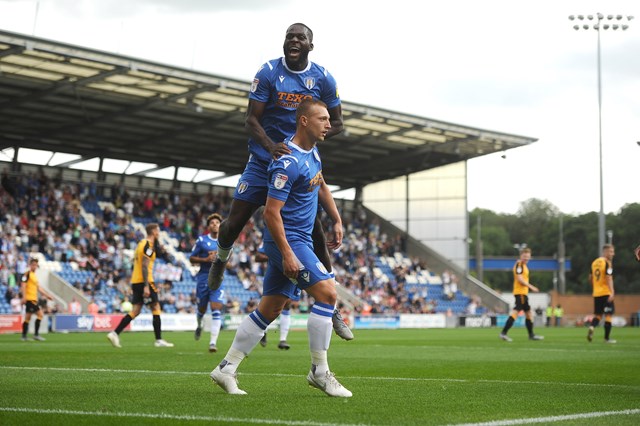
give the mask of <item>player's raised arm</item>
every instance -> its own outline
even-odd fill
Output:
[[[276,159],[283,155],[292,153],[285,143],[277,143],[273,142],[264,129],[261,123],[262,117],[264,113],[266,104],[250,98],[245,120],[245,128],[248,132],[251,138],[257,142],[267,150],[271,155],[273,159]]]

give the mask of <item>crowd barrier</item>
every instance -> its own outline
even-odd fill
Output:
[[[459,327],[476,328],[503,327],[509,315],[482,315],[448,316],[444,314],[398,314],[396,315],[349,315],[345,318],[351,328],[358,330],[366,329],[451,328]],[[121,320],[123,314],[75,315],[59,314],[51,317],[52,332],[105,332],[113,330]],[[197,324],[195,314],[162,314],[162,329],[166,331],[194,331]],[[0,333],[20,333],[22,329],[23,316],[18,314],[0,315]],[[152,314],[141,314],[128,325],[126,330],[135,331],[153,331]],[[230,330],[236,330],[247,314],[225,314],[223,324],[223,329]],[[308,314],[291,314],[290,330],[305,330],[307,325]],[[614,316],[613,320],[614,326],[622,327],[628,324],[623,317]],[[41,333],[48,333],[49,316],[44,316],[40,330]],[[525,327],[525,319],[523,315],[517,317],[513,327]],[[211,319],[209,314],[204,316],[203,329],[209,332]],[[269,329],[277,329],[279,325],[279,318],[269,325]],[[35,320],[33,317],[30,324],[30,333],[33,333]],[[632,326],[638,325],[631,322]]]

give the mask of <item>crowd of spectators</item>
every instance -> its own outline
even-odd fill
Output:
[[[174,249],[188,254],[198,236],[205,232],[206,215],[216,211],[224,217],[228,212],[231,200],[230,189],[202,194],[183,194],[175,192],[161,192],[131,191],[120,184],[107,188],[99,187],[93,182],[63,182],[61,178],[49,178],[43,173],[23,175],[11,178],[4,172],[0,192],[0,283],[8,287],[6,298],[19,290],[18,277],[26,271],[28,252],[40,252],[48,259],[63,262],[75,262],[79,270],[90,271],[87,279],[70,282],[98,306],[99,311],[106,312],[108,302],[119,309],[130,293],[131,253],[143,235],[132,222],[157,222],[175,243]],[[405,241],[402,235],[388,235],[381,231],[378,221],[368,219],[363,208],[352,212],[343,212],[344,238],[342,248],[334,253],[333,262],[337,280],[365,303],[356,309],[361,313],[427,313],[436,311],[438,300],[428,297],[427,286],[407,288],[406,277],[428,268],[423,261],[414,257],[408,264],[396,264],[391,277],[376,268],[376,258],[405,252]],[[258,212],[237,239],[227,272],[236,276],[246,290],[261,292],[265,264],[253,260],[261,241],[264,224]],[[191,273],[187,264],[182,264],[165,252],[165,262],[158,262],[154,275],[160,288],[160,304],[175,306],[177,312],[194,313],[195,289],[190,296],[172,291],[173,284],[181,280],[184,272]],[[109,201],[115,208],[95,209],[92,221],[81,214],[81,206],[95,206],[97,201]],[[443,275],[448,300],[457,294],[450,271]],[[227,303],[228,312],[240,312],[242,307],[238,300],[230,299]],[[105,289],[114,289],[111,302],[95,297]],[[295,308],[304,313],[311,302],[304,296]],[[328,240],[333,239],[329,218],[323,217]],[[243,309],[249,310],[256,306],[257,300],[250,300]]]

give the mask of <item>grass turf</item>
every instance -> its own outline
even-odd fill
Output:
[[[153,348],[153,333],[122,333],[122,350],[111,347],[104,333],[49,334],[46,342],[22,342],[18,335],[0,335],[0,425],[60,424],[183,424],[388,425],[436,425],[490,422],[497,424],[554,423],[565,425],[640,425],[640,328],[614,328],[612,336],[618,340],[617,346],[603,343],[601,326],[591,344],[586,341],[586,328],[537,329],[547,338],[539,343],[527,340],[525,329],[512,329],[510,335],[515,341],[509,344],[498,339],[499,329],[372,330],[355,330],[356,340],[347,343],[334,335],[329,355],[330,366],[340,380],[355,395],[349,399],[330,398],[305,384],[310,362],[306,331],[289,333],[290,351],[277,350],[278,334],[270,331],[268,347],[257,346],[239,370],[240,388],[248,392],[247,396],[227,395],[210,381],[208,374],[223,357],[235,333],[223,330],[218,342],[220,353],[208,354],[208,333],[197,343],[190,332],[165,332],[163,337],[177,345],[173,348]],[[611,412],[605,416],[592,413]]]

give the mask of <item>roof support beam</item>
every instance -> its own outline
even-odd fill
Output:
[[[14,108],[27,102],[36,101],[52,94],[77,86],[83,86],[94,82],[103,80],[113,75],[121,74],[127,70],[121,67],[115,67],[117,68],[88,77],[73,81],[74,80],[68,79],[64,80],[55,84],[49,88],[44,90],[33,92],[25,96],[11,98],[0,103],[0,110],[10,107]]]

